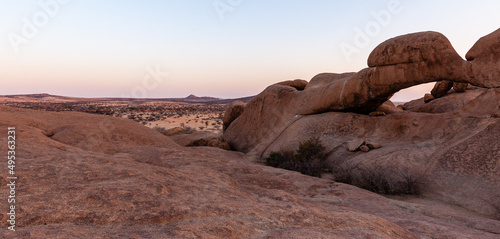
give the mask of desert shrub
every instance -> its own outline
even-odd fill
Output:
[[[163,127],[155,126],[153,129],[164,135],[169,136],[179,135],[184,134],[191,134],[196,130],[188,126],[186,127],[182,127],[182,130],[177,130],[176,128],[172,129],[167,129]]]
[[[290,151],[286,151],[282,152],[272,152],[266,160],[266,165],[278,168],[283,168],[288,170],[292,170],[294,167],[296,159],[296,156],[294,152]]]
[[[348,162],[345,160],[339,162],[337,159],[337,162],[330,163],[331,167],[331,172],[335,181],[338,182],[349,184],[354,184],[355,179],[359,177],[359,175],[361,163],[354,163]]]
[[[319,138],[315,137],[300,143],[297,152],[297,154],[299,158],[303,158],[305,160],[313,158],[321,159],[325,160],[328,155],[325,152],[325,148],[322,144]]]
[[[398,178],[395,184],[394,188],[397,189],[392,193],[401,194],[420,195],[422,188],[425,183],[425,178],[423,173],[419,171],[414,171],[408,168],[403,169],[398,169]]]
[[[307,175],[319,177],[327,169],[331,172],[335,181],[353,185],[376,193],[390,195],[420,195],[422,189],[425,185],[425,170],[420,170],[416,167],[402,166],[383,166],[379,164],[372,164],[366,165],[362,162],[354,162],[342,157],[337,157],[328,163],[327,160],[329,154],[318,138],[312,138],[300,143],[297,151],[292,151],[272,152],[265,160],[265,164],[269,166],[300,172]]]
[[[294,152],[292,151],[276,152],[271,153],[267,159],[266,157],[266,164],[269,166],[300,172],[304,174],[317,177],[321,177],[321,174],[327,166],[326,165],[326,159],[328,155],[325,151],[325,147],[321,143],[321,141],[317,138],[312,138],[299,144],[299,148]]]
[[[353,182],[354,185],[376,193],[385,194],[393,194],[393,183],[389,182],[389,177],[387,173],[388,171],[377,165],[370,169],[364,168],[360,168],[361,172],[357,178]]]
[[[351,167],[341,176],[343,176],[342,180],[335,179],[336,181],[350,184],[376,193],[390,195],[420,195],[425,182],[425,175],[420,171],[407,168],[403,169],[395,166],[388,166],[384,167],[380,165],[373,165],[370,167],[358,164]],[[337,167],[336,169],[332,169],[332,171],[340,171]]]
[[[372,162],[360,161],[354,162],[342,157],[337,157],[330,160],[331,171],[333,178],[336,182],[344,183],[356,186],[376,193],[390,195],[420,195],[422,189],[425,185],[426,181],[425,176],[425,170],[407,165],[403,166],[386,166]]]

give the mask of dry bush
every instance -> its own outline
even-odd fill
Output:
[[[278,152],[272,152],[266,160],[266,164],[269,166],[300,172],[304,174],[317,177],[321,177],[321,173],[327,168],[326,159],[328,155],[325,151],[325,147],[321,143],[320,138],[312,138],[299,144],[299,148],[294,152],[290,151]]]
[[[359,168],[360,172],[359,177],[357,177],[353,184],[359,187],[376,193],[385,194],[393,194],[394,189],[393,188],[393,183],[391,183],[389,177],[388,170],[379,165],[377,165],[371,168],[363,167]]]
[[[331,172],[335,181],[352,185],[380,194],[393,195],[420,195],[426,183],[426,174],[425,170],[418,167],[409,165],[401,166],[385,166],[375,163],[369,163],[361,161],[355,162],[349,160],[342,157],[338,157],[330,161]]]
[[[279,168],[300,172],[307,175],[319,177],[328,168],[331,172],[335,181],[353,185],[379,194],[396,195],[420,195],[426,183],[425,176],[425,170],[417,167],[405,166],[383,166],[380,164],[368,164],[361,162],[354,162],[342,157],[338,157],[327,163],[328,154],[318,138],[312,138],[299,144],[299,148],[295,151],[272,152],[265,160],[266,165]]]
[[[355,180],[355,179],[359,177],[359,173],[361,169],[361,163],[353,163],[346,160],[338,160],[338,159],[330,163],[331,172],[333,176],[335,181],[348,184],[353,184]]]

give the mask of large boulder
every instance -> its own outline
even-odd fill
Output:
[[[430,102],[436,98],[431,94],[425,94],[423,98],[423,101],[426,103]]]
[[[442,66],[445,66],[436,72],[423,72],[423,74],[434,73],[449,73],[450,68],[460,66],[463,60],[456,52],[447,38],[439,32],[420,32],[396,37],[386,41],[377,46],[371,53],[368,59],[368,66],[371,67],[388,66],[402,64],[410,64],[414,63],[419,64],[426,62],[430,64],[429,67],[435,69]]]
[[[399,112],[404,111],[400,108],[396,107],[394,103],[391,101],[389,100],[385,102],[376,109],[377,112],[382,112],[386,114],[390,114]]]
[[[460,93],[465,92],[469,84],[467,83],[454,82],[453,87],[453,89],[456,91],[454,92]]]
[[[479,39],[466,55],[468,62],[466,70],[470,77],[470,83],[474,85],[489,87],[500,87],[500,73],[499,69],[500,61],[500,28],[492,33]]]
[[[439,98],[447,94],[449,90],[451,90],[453,86],[454,82],[452,81],[446,80],[442,80],[444,81],[437,82],[431,92],[431,95],[435,98]]]
[[[182,146],[191,146],[189,147],[196,146],[194,147],[200,146],[204,146],[220,148],[226,150],[230,150],[229,144],[221,139],[221,135],[215,133],[203,131],[196,131],[190,134],[181,134],[168,137],[178,144]]]
[[[285,86],[289,86],[294,88],[300,91],[305,89],[308,83],[307,81],[298,79],[296,80],[286,81],[278,83],[279,84]]]
[[[430,96],[433,100],[426,101],[424,96],[424,100],[418,99],[405,103],[405,107],[409,110],[414,112],[427,113],[441,113],[456,112],[461,109],[466,105],[471,102],[476,100],[480,95],[487,91],[487,89],[481,88],[471,88],[471,90],[461,93],[450,91],[450,93],[438,99],[434,99],[432,95],[426,93],[426,96]]]
[[[223,131],[225,131],[230,124],[237,118],[242,114],[247,104],[241,101],[233,101],[233,102],[229,104],[228,108],[226,110],[223,121]]]
[[[297,96],[298,91],[296,88],[278,83],[270,86],[268,88],[248,102],[243,113],[230,124],[226,129],[223,136],[225,140],[229,142],[231,148],[240,151],[247,152],[263,139],[267,139],[281,131],[288,124],[284,121],[291,121],[297,108],[293,106],[292,100]]]

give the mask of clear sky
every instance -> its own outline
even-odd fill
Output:
[[[353,0],[349,1],[325,0],[121,0],[0,0],[0,94],[46,93],[69,96],[106,97],[136,96],[141,97],[184,97],[190,94],[228,98],[247,96],[257,94],[270,84],[289,79],[310,79],[318,73],[358,71],[366,66],[367,57],[378,44],[389,38],[404,34],[429,30],[441,32],[448,37],[462,57],[478,39],[500,27],[500,1],[431,0]],[[421,86],[399,94],[395,100],[406,100],[422,96],[429,87]]]

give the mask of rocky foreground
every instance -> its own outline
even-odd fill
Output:
[[[357,73],[337,74],[320,74],[309,82],[299,80],[279,83],[270,87],[246,104],[233,103],[226,114],[224,139],[238,152],[209,147],[182,147],[164,135],[127,119],[73,112],[44,112],[0,106],[0,128],[16,127],[16,176],[16,232],[7,230],[8,204],[1,203],[1,237],[6,238],[500,238],[500,146],[498,136],[500,132],[500,98],[498,62],[500,37],[498,31],[478,42],[466,61],[456,57],[447,39],[438,33],[424,33],[391,39],[376,49],[369,60],[370,67]],[[272,152],[296,149],[299,143],[312,137],[319,137],[329,152],[329,160],[333,162],[404,170],[422,173],[426,180],[421,196],[384,196],[325,178],[316,178],[285,170],[265,166],[257,162]],[[387,101],[393,93],[405,87],[430,81],[439,81],[432,95],[397,108]],[[5,176],[0,183],[0,200],[6,200],[9,193]],[[7,150],[6,134],[0,142]]]
[[[19,178],[17,187],[17,226],[15,232],[6,231],[6,213],[0,214],[3,228],[0,232],[4,238],[420,238],[498,238],[500,222],[489,217],[449,204],[428,199],[408,197],[390,199],[355,187],[284,170],[268,167],[251,162],[241,153],[206,147],[186,148],[178,146],[166,136],[129,120],[74,112],[43,112],[1,107],[0,127],[17,126],[17,174]],[[7,183],[2,176],[0,195],[8,195]],[[1,212],[7,212],[6,204],[1,203]],[[7,145],[3,137],[1,145]]]

